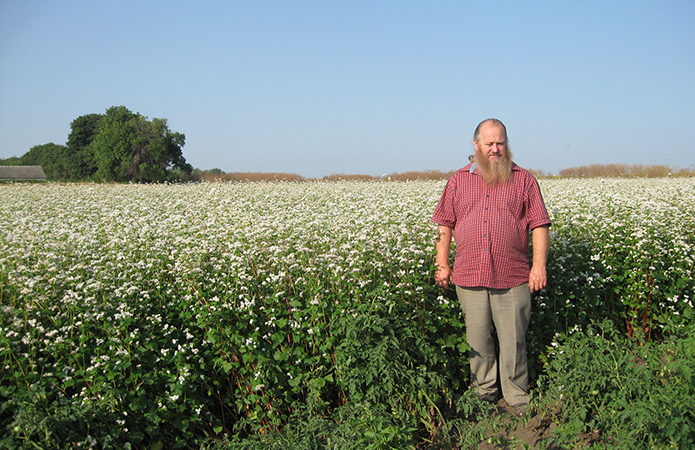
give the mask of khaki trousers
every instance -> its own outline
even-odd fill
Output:
[[[510,289],[466,288],[457,286],[457,295],[465,316],[467,340],[471,349],[470,356],[471,383],[479,396],[498,394],[498,370],[499,372],[499,386],[507,403],[512,406],[529,403],[528,384],[528,369],[526,337],[531,311],[531,297],[528,282]],[[493,333],[496,329],[499,345],[499,367],[495,347]]]

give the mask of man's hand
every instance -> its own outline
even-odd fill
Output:
[[[529,288],[532,293],[540,290],[544,288],[547,284],[547,276],[546,269],[544,265],[534,265],[531,269],[529,277]]]
[[[435,281],[437,285],[445,289],[449,289],[449,283],[452,282],[452,278],[453,274],[451,269],[448,265],[444,266],[445,265],[439,265],[435,274]]]
[[[533,251],[532,260],[532,265],[529,276],[529,288],[532,293],[541,290],[547,285],[547,280],[546,263],[549,244],[549,225],[538,227],[533,229],[532,234]]]
[[[448,289],[450,281],[452,282],[453,273],[449,265],[449,253],[452,241],[453,229],[440,225],[437,230],[437,240],[435,244],[436,256],[436,262],[437,270],[435,274],[435,281],[438,286]]]

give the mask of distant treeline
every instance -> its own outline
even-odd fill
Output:
[[[403,181],[426,180],[447,180],[453,175],[454,171],[444,172],[435,170],[413,171],[376,176],[363,174],[334,174],[318,178],[306,178],[300,175],[292,173],[234,172],[226,173],[219,169],[201,170],[195,168],[189,178],[193,181],[250,182],[279,181],[339,181],[343,180],[356,181]],[[695,168],[685,169],[678,169],[662,165],[641,165],[611,164],[607,165],[595,164],[594,165],[575,167],[561,170],[559,175],[550,174],[541,170],[528,169],[536,178],[572,178],[576,177],[597,178],[630,178],[687,177],[695,175]]]
[[[610,164],[606,165],[596,164],[576,167],[560,170],[560,177],[601,177],[605,178],[622,177],[649,178],[687,176],[691,176],[695,175],[695,168],[683,169],[679,169],[663,165],[646,165],[636,164],[632,165],[622,164]]]
[[[50,181],[106,181],[127,182],[196,181],[247,182],[285,181],[297,182],[306,181],[385,181],[448,180],[455,171],[444,172],[436,170],[410,171],[379,176],[363,174],[333,174],[319,178],[308,178],[294,173],[262,172],[224,172],[218,168],[204,170],[192,168],[186,161],[182,153],[185,135],[168,130],[166,119],[149,120],[138,113],[133,113],[121,106],[109,108],[105,114],[91,114],[79,117],[71,123],[71,132],[65,146],[51,143],[36,146],[22,156],[0,159],[0,165],[41,165]],[[593,164],[560,170],[558,175],[541,170],[527,169],[537,178],[616,178],[690,177],[695,175],[695,167],[681,169],[663,165]]]
[[[277,173],[273,172],[269,173],[255,172],[234,172],[226,173],[219,169],[204,170],[194,169],[191,175],[193,181],[249,182],[278,181],[341,181],[345,180],[352,181],[397,181],[420,180],[447,180],[453,175],[454,171],[444,172],[434,170],[420,171],[413,171],[376,176],[363,174],[334,174],[318,178],[307,178],[297,174],[291,173]]]

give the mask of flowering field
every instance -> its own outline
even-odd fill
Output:
[[[447,422],[440,405],[454,406],[466,390],[468,374],[464,326],[453,292],[438,289],[432,284],[434,226],[429,219],[444,186],[444,181],[396,182],[217,183],[178,185],[112,185],[0,184],[0,360],[0,446],[23,448],[37,442],[41,447],[134,448],[200,447],[204,443],[234,442],[280,430],[299,412],[349,425],[374,442],[411,442],[435,435]],[[548,288],[537,296],[529,341],[534,378],[542,374],[558,343],[556,337],[607,318],[626,336],[656,341],[687,334],[693,317],[693,236],[695,232],[695,179],[634,180],[540,180],[552,222]]]

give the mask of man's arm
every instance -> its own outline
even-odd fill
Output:
[[[452,280],[453,274],[449,264],[449,254],[452,241],[452,229],[444,226],[439,225],[437,229],[438,238],[435,244],[437,270],[435,274],[435,281],[437,285],[446,289]]]
[[[529,286],[531,293],[544,288],[547,284],[547,275],[546,268],[547,256],[549,245],[549,224],[532,229],[532,244],[533,249],[532,262],[529,278]]]

